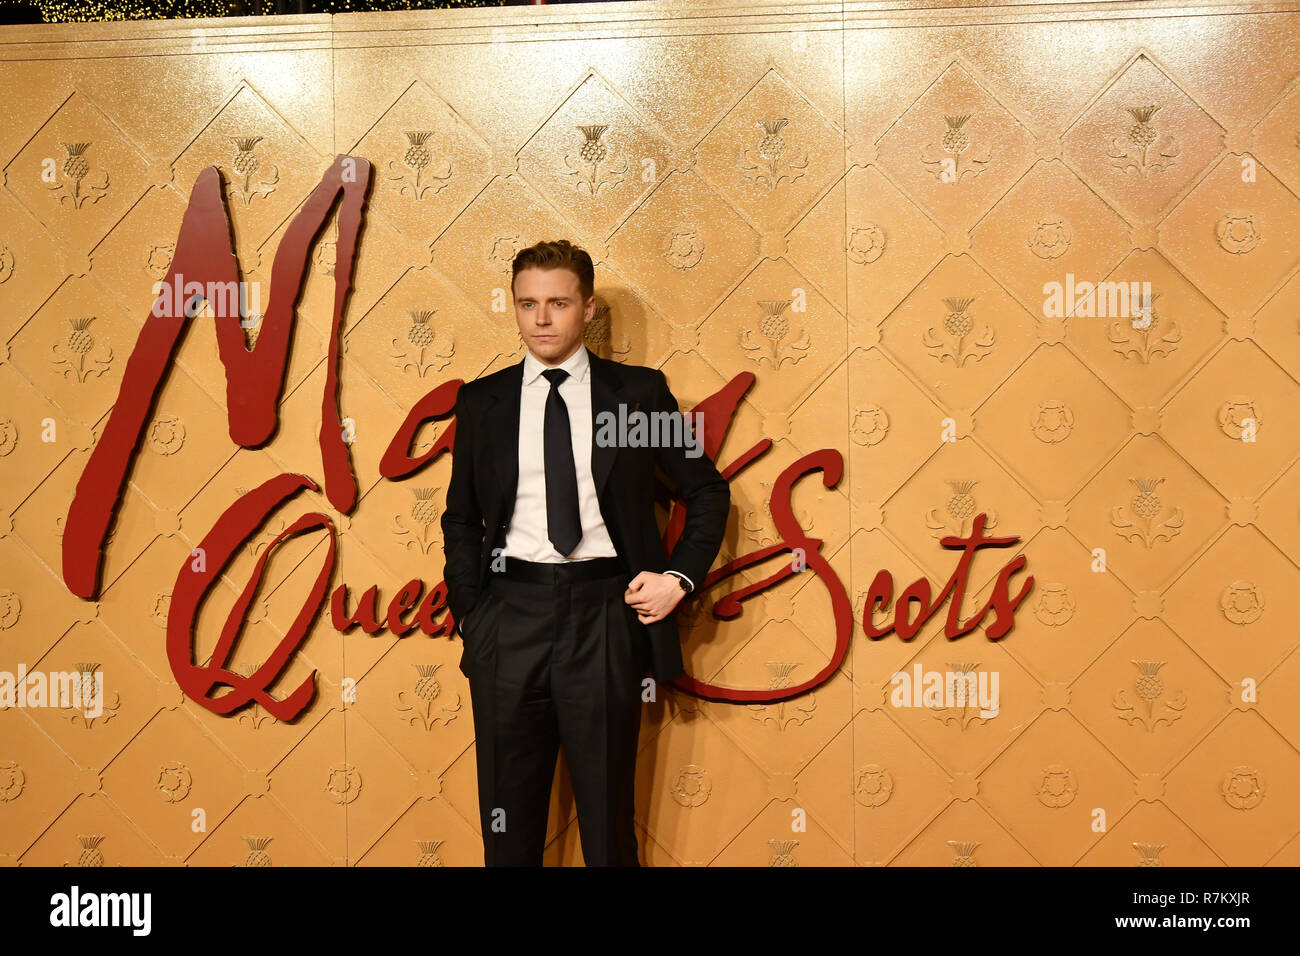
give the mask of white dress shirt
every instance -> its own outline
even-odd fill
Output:
[[[516,502],[505,540],[505,557],[537,562],[557,562],[616,556],[616,550],[606,528],[597,498],[591,463],[593,445],[590,364],[585,345],[558,367],[570,373],[558,387],[568,411],[576,474],[582,536],[574,551],[568,556],[560,555],[548,538],[544,454],[544,428],[545,406],[552,385],[541,373],[549,368],[528,352],[523,361],[518,452],[519,468]]]
[[[544,429],[545,405],[552,385],[542,373],[549,367],[527,352],[523,361],[518,449],[519,471],[515,506],[505,539],[504,552],[505,557],[536,562],[559,562],[616,556],[617,552],[604,522],[596,492],[591,463],[593,444],[589,350],[584,345],[558,367],[570,373],[558,387],[568,411],[576,475],[582,536],[573,552],[566,557],[557,551],[548,538],[544,457]],[[684,580],[693,591],[694,585],[687,576],[676,571],[667,571]],[[646,569],[632,568],[633,574]]]

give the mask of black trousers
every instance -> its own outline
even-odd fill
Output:
[[[587,865],[639,866],[634,822],[634,780],[644,678],[650,668],[648,637],[623,595],[632,575],[611,566],[615,561],[542,564],[507,559],[506,572],[490,574],[486,592],[467,617],[461,669],[469,679],[475,734],[480,817],[486,866],[541,866],[543,858],[551,790],[559,748],[563,747],[574,790],[583,857]]]

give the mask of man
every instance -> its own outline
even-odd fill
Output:
[[[475,728],[480,812],[486,865],[541,865],[557,750],[562,744],[573,783],[584,859],[588,865],[639,865],[633,820],[636,750],[647,667],[661,683],[685,674],[674,615],[677,604],[704,580],[722,542],[730,503],[729,487],[702,449],[702,433],[671,444],[611,442],[601,424],[635,412],[678,414],[678,406],[660,370],[608,361],[586,350],[582,333],[594,315],[594,269],[589,254],[565,240],[525,248],[514,259],[512,286],[516,319],[528,353],[520,363],[463,385],[456,400],[453,466],[442,523],[448,603],[464,644],[460,669],[468,676]],[[685,528],[667,557],[654,515],[654,473],[657,464],[686,504]]]

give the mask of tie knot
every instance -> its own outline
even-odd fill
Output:
[[[542,373],[550,383],[553,388],[558,387],[569,375],[567,370],[560,368],[546,369]]]

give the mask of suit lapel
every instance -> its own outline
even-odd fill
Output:
[[[492,443],[493,455],[496,465],[493,474],[505,503],[505,521],[512,513],[517,492],[518,463],[519,420],[523,364],[522,360],[503,374],[500,386],[491,394],[491,405],[485,417],[486,435]]]
[[[602,446],[596,442],[597,428],[603,413],[613,416],[617,422],[617,407],[620,401],[623,382],[620,368],[617,363],[602,358],[589,351],[593,443],[591,464],[596,493],[599,498],[608,479],[618,452],[618,445]]]

